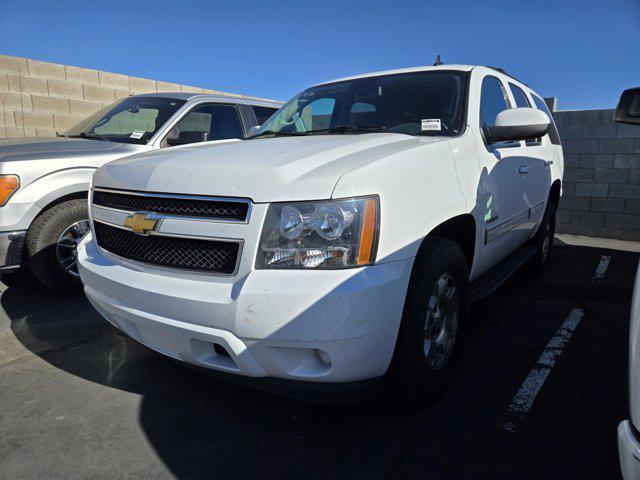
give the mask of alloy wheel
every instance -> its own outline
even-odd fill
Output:
[[[89,223],[86,219],[74,223],[66,228],[62,233],[59,238],[56,245],[56,251],[57,259],[61,267],[70,275],[77,278],[79,275],[77,265],[77,246],[80,240],[89,229]]]
[[[457,289],[453,277],[445,272],[436,282],[431,292],[428,302],[428,309],[424,326],[424,332],[423,347],[428,367],[433,370],[437,370],[443,367],[452,352],[458,330],[459,318],[459,302]]]

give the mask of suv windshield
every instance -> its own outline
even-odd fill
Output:
[[[186,101],[160,97],[129,97],[109,105],[88,117],[66,131],[63,136],[75,138],[86,138],[108,141],[141,144],[146,144],[155,133]]]
[[[458,71],[428,71],[369,77],[326,84],[307,89],[292,99],[264,124],[255,137],[284,135],[339,134],[385,132],[420,135],[456,136],[462,131],[466,73]]]

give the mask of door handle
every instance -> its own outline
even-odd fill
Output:
[[[553,160],[545,160],[544,162],[544,166],[547,167],[551,166],[554,162]]]
[[[530,170],[530,167],[527,165],[521,165],[518,170],[520,174],[528,174]]]

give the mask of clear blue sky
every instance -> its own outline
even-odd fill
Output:
[[[640,0],[468,1],[294,1],[130,1],[56,1],[0,0],[0,53],[62,63],[233,92],[286,100],[310,84],[352,74],[385,69],[431,64],[436,54],[441,54],[445,63],[499,65],[546,96],[558,96],[560,109],[613,108],[622,89],[640,85]]]

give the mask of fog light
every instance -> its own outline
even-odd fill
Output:
[[[325,352],[321,350],[317,350],[319,357],[322,362],[328,366],[330,366],[332,365],[332,361],[328,353]]]

